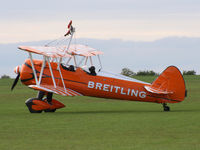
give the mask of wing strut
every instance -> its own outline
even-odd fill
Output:
[[[67,62],[66,65],[68,65],[68,64],[72,58],[73,57],[70,57]]]
[[[58,62],[58,68],[61,78],[64,89],[68,96],[69,94],[66,89],[65,84],[63,78],[62,73],[60,69],[60,64]]]
[[[91,56],[89,56],[90,61],[91,65],[92,67],[93,65],[93,64]]]
[[[47,60],[49,67],[52,78],[53,83],[55,88],[56,88],[55,78],[54,77],[51,65],[49,59],[49,57],[47,57]]]
[[[40,85],[42,78],[43,73],[46,63],[46,56],[43,56],[43,62],[40,74],[39,81],[39,85]]]
[[[87,65],[88,56],[87,55],[85,62],[84,66],[85,65]]]
[[[99,63],[101,68],[99,70],[103,69],[102,68],[102,65],[101,60],[99,54],[98,57]]]
[[[34,73],[34,77],[36,82],[36,85],[40,85],[39,84],[37,77],[36,71],[33,63],[32,56],[31,52],[28,52],[29,54],[30,59],[32,67],[33,73]]]

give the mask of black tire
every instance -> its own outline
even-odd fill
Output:
[[[170,111],[170,107],[169,106],[165,106],[164,109],[164,111]]]
[[[44,112],[55,112],[57,110],[55,109],[51,109],[53,110],[49,109],[45,109],[47,110],[44,110]]]
[[[32,109],[32,105],[36,105],[31,101],[36,100],[40,100],[36,98],[29,98],[29,99],[25,101],[25,103],[28,108],[31,114],[32,113],[41,113],[42,111],[43,110],[37,111],[39,110],[34,110]]]

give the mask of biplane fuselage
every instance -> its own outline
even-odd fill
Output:
[[[148,102],[163,103],[175,103],[181,101],[174,99],[170,99],[168,95],[164,94],[155,94],[148,92],[145,88],[145,86],[150,86],[151,84],[136,80],[132,81],[125,80],[99,75],[94,76],[89,74],[81,68],[79,67],[74,71],[69,71],[60,66],[61,70],[62,76],[61,78],[60,74],[57,68],[57,63],[52,62],[51,65],[56,85],[56,89],[54,86],[51,74],[48,65],[45,66],[44,69],[41,82],[41,86],[47,87],[56,93],[63,95],[65,95],[65,93],[61,79],[62,78],[63,76],[64,83],[66,88],[69,88],[85,96],[89,96],[105,98],[125,100],[136,101]],[[21,71],[20,78],[23,84],[27,85],[34,85],[36,84],[33,73],[30,60],[28,58],[22,66]],[[33,60],[34,65],[37,75],[38,80],[43,61],[39,60]],[[73,96],[73,92],[68,94]],[[34,88],[40,90],[40,89]]]

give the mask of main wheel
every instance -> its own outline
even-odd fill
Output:
[[[36,98],[29,98],[29,99],[25,101],[25,103],[28,108],[31,114],[32,113],[40,113],[43,111],[41,110],[36,110],[32,109],[32,106],[35,105],[32,101],[35,100],[39,100]]]
[[[170,107],[169,106],[165,106],[164,109],[164,111],[170,111]]]
[[[44,112],[55,112],[57,110],[55,109],[51,109],[53,110],[49,109],[45,109],[47,110],[44,110]]]

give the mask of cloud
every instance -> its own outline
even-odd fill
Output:
[[[156,20],[152,19],[150,20],[73,20],[73,24],[76,28],[76,38],[87,38],[106,39],[119,38],[124,40],[141,41],[153,41],[164,37],[173,36],[179,36],[200,37],[200,30],[196,30],[200,27],[200,20],[179,20],[178,22],[174,20],[164,20],[166,19]],[[63,19],[63,21],[19,21],[0,22],[0,43],[4,43],[23,42],[50,39],[54,39],[65,34],[67,27],[68,20]],[[192,24],[187,21],[194,22]]]
[[[194,0],[189,1],[187,0],[131,0],[96,0],[98,1],[90,0],[76,0],[72,1],[60,0],[54,1],[40,0],[28,1],[22,0],[14,1],[8,0],[1,2],[0,17],[1,17],[0,24],[0,43],[20,42],[24,41],[43,40],[51,38],[56,38],[56,35],[61,35],[65,30],[65,26],[71,18],[74,22],[74,26],[77,27],[77,37],[82,38],[100,38],[102,39],[119,38],[126,40],[134,40],[153,41],[153,40],[169,36],[181,36],[200,37],[200,32],[199,28],[200,24],[199,16],[200,18],[200,1]]]
[[[199,53],[200,45],[200,38],[176,37],[169,37],[163,39],[151,42],[142,42],[124,41],[120,39],[100,40],[102,39],[89,39],[83,38],[77,39],[76,43],[86,44],[104,52],[104,56],[101,56],[104,69],[107,70],[118,73],[120,73],[122,68],[127,67],[136,72],[140,70],[153,70],[157,72],[162,72],[167,66],[174,65],[180,67],[181,71],[186,70],[195,70],[200,75],[200,62],[199,58],[200,52]],[[17,50],[17,46],[22,45],[43,45],[47,43],[47,41],[40,41],[38,42],[21,43],[11,44],[0,44],[1,62],[5,62],[0,64],[0,75],[8,74],[14,77],[13,68],[18,65],[22,64],[28,55],[23,51]]]
[[[141,1],[135,0],[100,0],[95,1],[93,0],[83,0],[85,1],[79,0],[70,1],[62,0],[53,1],[45,0],[38,0],[30,1],[22,0],[14,1],[9,0],[1,2],[2,8],[1,6],[0,14],[1,18],[12,18],[12,19],[16,18],[16,20],[20,18],[23,19],[39,19],[41,18],[46,20],[53,19],[53,18],[57,20],[62,18],[61,16],[70,16],[77,19],[106,19],[104,18],[111,19],[119,19],[117,18],[124,19],[122,18],[131,19],[136,17],[136,16],[140,17],[142,16],[147,18],[150,16],[160,16],[173,15],[177,15],[182,16],[180,15],[188,14],[192,15],[200,13],[199,7],[200,3],[198,0],[161,0],[139,0]]]

